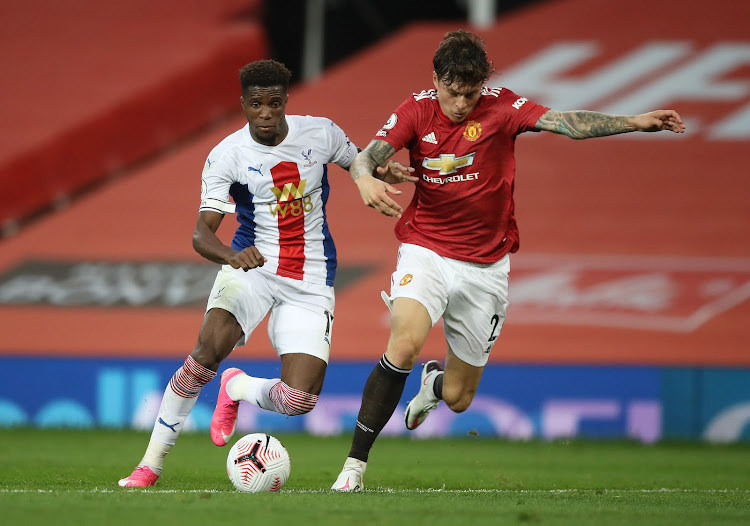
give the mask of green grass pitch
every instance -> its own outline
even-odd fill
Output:
[[[143,453],[149,434],[144,432],[0,429],[0,523],[10,525],[58,525],[237,524],[259,526],[286,524],[293,526],[348,524],[357,525],[487,525],[516,524],[545,525],[750,525],[750,445],[716,446],[681,442],[650,445],[619,441],[594,441],[514,442],[477,437],[428,440],[383,437],[375,444],[365,480],[368,490],[358,494],[338,494],[328,490],[339,471],[349,447],[350,437],[313,437],[305,435],[276,435],[289,450],[293,465],[290,480],[278,494],[245,494],[235,491],[225,474],[227,448],[214,447],[207,433],[184,433],[166,460],[164,474],[155,487],[142,490],[117,488],[117,479],[128,475]]]

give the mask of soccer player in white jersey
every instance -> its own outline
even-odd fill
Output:
[[[248,124],[219,143],[210,153],[203,168],[201,200],[192,247],[204,258],[222,265],[208,300],[206,312],[194,349],[168,383],[146,452],[132,474],[117,483],[123,487],[151,487],[161,475],[164,458],[172,448],[203,386],[214,378],[219,365],[236,346],[243,345],[269,312],[268,334],[281,360],[281,378],[255,378],[234,367],[222,372],[216,408],[211,423],[211,438],[217,446],[227,445],[235,430],[239,401],[245,400],[264,409],[292,416],[312,411],[321,392],[330,351],[333,324],[336,251],[327,223],[325,208],[329,193],[328,164],[332,162],[347,170],[358,151],[338,125],[325,118],[285,114],[291,72],[273,59],[249,63],[240,72],[241,102]],[[412,169],[390,162],[373,170],[373,175],[390,184],[413,179]],[[239,226],[229,247],[223,244],[215,234],[225,214],[237,212]],[[389,185],[390,192],[401,193]]]
[[[504,89],[483,87],[493,71],[479,36],[459,30],[445,35],[433,58],[433,89],[414,94],[398,107],[365,150],[358,154],[350,169],[364,202],[386,215],[400,217],[394,231],[401,242],[396,270],[392,275],[390,296],[382,294],[391,310],[391,331],[386,351],[367,380],[348,458],[332,489],[346,492],[364,489],[363,477],[372,445],[399,402],[407,378],[432,327],[442,316],[447,344],[445,366],[433,359],[422,366],[420,390],[406,407],[405,424],[409,430],[417,428],[442,399],[454,413],[466,410],[474,398],[482,373],[505,320],[508,292],[509,254],[518,251],[519,239],[514,212],[513,193],[515,170],[514,145],[516,136],[525,131],[548,131],[580,139],[637,131],[685,131],[681,118],[674,110],[661,110],[634,116],[618,116],[586,111],[557,112]],[[403,148],[409,148],[411,165],[418,168],[414,197],[402,216],[400,206],[387,195],[387,186],[371,176],[372,170]]]

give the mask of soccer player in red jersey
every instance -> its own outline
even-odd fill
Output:
[[[509,254],[518,251],[518,229],[514,215],[513,193],[515,170],[514,146],[517,135],[529,131],[550,131],[579,140],[637,131],[670,131],[683,134],[685,127],[677,111],[661,110],[634,116],[612,115],[588,111],[555,111],[503,88],[484,87],[493,70],[479,36],[461,30],[446,34],[433,57],[433,89],[414,94],[397,108],[364,151],[357,155],[349,170],[365,204],[388,216],[400,217],[394,231],[400,242],[397,267],[392,275],[390,295],[382,294],[391,311],[391,331],[386,350],[365,384],[349,457],[332,489],[342,491],[361,491],[370,448],[399,403],[407,378],[433,325],[442,317],[448,348],[444,366],[434,359],[422,366],[420,390],[406,407],[405,424],[409,430],[417,428],[442,399],[454,413],[465,411],[471,404],[490,353],[498,337],[507,313]],[[417,181],[413,199],[405,211],[388,194],[396,189],[371,175],[375,169],[402,148],[407,148]]]

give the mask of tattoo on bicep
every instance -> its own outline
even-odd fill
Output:
[[[606,136],[634,131],[629,124],[629,116],[613,115],[589,111],[581,111],[559,112],[549,110],[542,115],[536,125],[538,129],[550,131],[568,136],[575,139],[581,139]]]

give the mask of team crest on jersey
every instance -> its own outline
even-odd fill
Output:
[[[466,125],[466,127],[463,133],[463,137],[468,141],[473,142],[477,140],[481,135],[482,131],[481,124],[475,121],[469,121]]]
[[[405,274],[402,278],[399,283],[400,286],[404,286],[408,284],[412,281],[413,277],[413,275],[409,274]]]
[[[313,166],[318,163],[317,162],[317,161],[312,159],[312,150],[313,149],[310,148],[303,150],[302,149],[301,153],[304,160],[305,160],[303,164],[304,167],[309,167]]]

